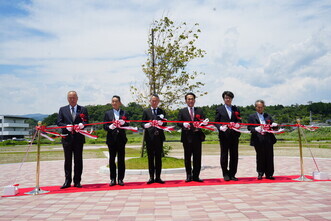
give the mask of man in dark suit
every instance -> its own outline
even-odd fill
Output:
[[[124,121],[128,120],[128,116],[126,112],[120,108],[122,104],[119,96],[115,95],[112,98],[112,104],[113,109],[106,111],[104,118],[104,122],[108,122],[113,121],[113,123],[104,124],[104,128],[107,132],[107,138],[106,142],[108,146],[109,153],[109,157],[110,179],[111,181],[109,185],[112,186],[116,185],[116,175],[117,177],[115,159],[117,154],[118,174],[118,184],[122,186],[124,185],[123,179],[125,175],[125,147],[127,140],[125,129],[121,129],[118,127],[130,125]]]
[[[225,123],[225,125],[215,124],[219,131],[219,135],[221,152],[220,163],[222,170],[223,176],[225,181],[233,180],[235,181],[239,180],[235,176],[237,171],[238,159],[238,147],[240,134],[241,133],[229,128]],[[222,97],[224,101],[224,105],[217,108],[216,113],[215,122],[228,122],[239,123],[241,122],[240,113],[239,109],[234,105],[232,105],[232,101],[234,97],[233,93],[229,91],[223,91]],[[230,152],[230,159],[228,165],[228,156]]]
[[[200,128],[197,128],[190,122],[195,121],[201,121],[201,119],[204,119],[204,115],[201,109],[194,107],[196,97],[194,93],[187,93],[185,96],[185,101],[187,106],[179,111],[178,120],[181,121],[188,121],[183,123],[178,123],[177,125],[182,128],[181,139],[182,144],[183,142],[184,152],[184,157],[186,173],[186,182],[195,181],[199,182],[203,182],[203,180],[199,178],[201,167],[201,161],[202,143],[205,139],[205,135]],[[191,164],[191,158],[193,154],[193,171]],[[205,125],[208,123],[204,123]]]
[[[142,123],[142,125],[145,129],[144,138],[145,138],[148,157],[149,173],[150,177],[147,184],[155,183],[159,183],[163,184],[165,182],[161,179],[162,161],[163,143],[165,140],[164,130],[152,126],[150,122],[146,123]],[[165,117],[165,111],[158,107],[160,101],[158,95],[154,94],[150,100],[151,107],[144,110],[142,119],[143,121],[152,120],[157,120],[158,125],[163,126],[167,124],[162,121]]]
[[[88,113],[86,108],[77,104],[78,98],[76,91],[68,91],[67,97],[69,105],[60,108],[57,120],[57,126],[66,126],[66,128],[62,128],[62,134],[67,135],[62,140],[64,152],[65,162],[64,160],[65,181],[61,189],[67,188],[71,186],[72,178],[72,153],[74,156],[74,175],[73,179],[74,183],[74,187],[81,188],[81,178],[83,166],[82,154],[83,150],[83,145],[85,142],[85,136],[77,132],[79,129],[83,129],[84,125],[88,123]]]
[[[251,138],[250,145],[255,147],[256,155],[256,160],[257,166],[258,180],[261,180],[265,173],[267,179],[274,180],[273,173],[274,175],[274,159],[273,146],[276,142],[276,139],[273,133],[269,133],[264,131],[264,125],[266,125],[272,129],[277,127],[277,123],[273,123],[272,117],[268,114],[264,112],[265,106],[265,102],[262,100],[256,100],[255,105],[256,113],[250,115],[249,118],[248,123],[253,124],[261,124],[261,126],[255,125],[250,125],[246,128],[251,131]]]

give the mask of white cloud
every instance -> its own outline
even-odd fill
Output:
[[[257,99],[265,99],[268,104],[283,104],[306,103],[308,100],[330,102],[331,50],[331,27],[329,23],[331,16],[330,3],[326,1],[237,1],[218,0],[196,1],[144,1],[140,0],[112,1],[97,0],[67,1],[63,0],[55,1],[32,0],[30,4],[22,6],[28,11],[27,15],[16,15],[9,18],[0,18],[0,67],[11,64],[13,68],[0,70],[0,87],[1,99],[0,114],[50,113],[57,112],[59,107],[66,104],[66,91],[75,89],[79,94],[79,102],[83,105],[108,103],[113,94],[120,94],[125,104],[133,100],[129,90],[131,82],[141,82],[144,76],[140,66],[146,61],[147,37],[149,27],[153,20],[165,15],[176,21],[185,21],[190,24],[199,23],[202,31],[197,45],[207,51],[206,57],[190,63],[189,69],[207,73],[202,79],[206,84],[205,89],[210,93],[206,96],[199,98],[197,105],[209,105],[222,102],[220,95],[225,89],[235,92],[235,102],[239,105],[250,105]],[[21,67],[15,69],[16,64]]]

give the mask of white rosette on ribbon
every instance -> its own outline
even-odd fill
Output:
[[[92,135],[93,130],[92,127],[89,133],[87,130],[83,130],[84,126],[81,122],[80,124],[76,125],[73,126],[74,129],[76,133],[79,133],[89,138],[93,139],[97,139],[98,137],[96,135]]]
[[[227,125],[228,128],[240,133],[248,133],[246,134],[250,133],[250,131],[246,131],[240,130],[241,126],[239,123],[231,122]]]
[[[125,121],[121,119],[119,120],[115,120],[113,124],[114,124],[115,127],[120,129],[129,130],[134,132],[138,132],[138,128],[137,127],[127,126],[121,126],[124,125]]]
[[[161,123],[158,123],[163,121],[153,120],[150,122],[152,127],[157,127],[155,128],[161,129],[168,132],[174,131],[174,126],[163,126],[159,124]]]
[[[257,131],[257,132],[263,135],[266,133],[278,134],[283,133],[284,133],[284,129],[282,128],[277,130],[273,130],[270,128],[275,127],[279,126],[275,123],[271,124],[272,125],[268,124],[261,124],[260,128],[262,129],[258,130]]]

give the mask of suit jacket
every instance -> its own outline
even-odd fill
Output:
[[[157,127],[152,127],[145,129],[145,139],[153,140],[155,137],[159,137],[162,141],[166,141],[165,140],[164,130],[156,128]],[[143,120],[147,121],[150,120],[163,120],[158,116],[162,114],[164,115],[165,118],[166,114],[165,111],[163,109],[159,108],[157,108],[157,116],[153,113],[151,108],[148,108],[143,111],[142,121]],[[144,122],[143,121],[142,126],[144,129],[144,124],[146,124],[146,122]],[[166,126],[167,123],[165,121],[162,126]]]
[[[272,143],[273,144],[275,144],[277,140],[276,139],[274,134],[270,133],[266,133],[263,135],[259,133],[255,130],[255,127],[257,127],[257,125],[249,125],[248,124],[247,129],[251,131],[251,136],[250,145],[253,146],[260,144],[266,140],[266,139]],[[260,124],[260,121],[258,116],[256,112],[255,113],[250,115],[248,121],[248,123],[253,124]],[[267,124],[272,124],[273,122],[273,121],[272,117],[268,114],[267,113],[263,113],[264,118]]]
[[[182,128],[181,138],[181,142],[192,142],[194,137],[198,138],[201,142],[205,140],[205,135],[201,129],[199,128],[194,128],[192,123],[189,125],[191,125],[190,129],[185,128],[183,125],[183,123],[178,123],[177,125]],[[179,121],[191,121],[191,117],[187,107],[185,107],[179,111],[178,120]],[[195,116],[194,117],[194,121],[198,121],[197,115],[200,115],[199,119],[205,119],[202,109],[194,107],[194,112]]]
[[[76,116],[74,121],[73,121],[70,108],[72,108],[68,105],[60,108],[59,113],[57,119],[57,125],[60,126],[65,126],[69,124],[73,125],[76,124],[82,123],[84,124],[88,124],[88,113],[86,108],[82,106],[78,105],[77,106]],[[79,133],[73,132],[68,131],[66,128],[62,128],[62,134],[66,134],[68,135],[64,138],[62,140],[63,143],[70,143],[73,141],[80,143],[85,143],[85,136]]]
[[[125,129],[122,129],[116,128],[113,130],[112,130],[108,127],[113,123],[106,123],[108,124],[104,124],[104,128],[107,132],[107,136],[106,143],[109,145],[113,142],[119,141],[125,143],[127,142],[127,139]],[[104,122],[114,121],[116,120],[113,109],[106,111],[104,118]],[[119,119],[122,119],[129,120],[129,118],[127,114],[124,110],[120,109]],[[123,126],[127,126],[130,124],[126,122]]]
[[[232,112],[231,117],[230,119],[227,111],[225,105],[222,105],[216,109],[216,113],[215,122],[230,122],[241,123],[241,119],[237,118],[240,117],[240,112],[238,108],[236,106],[232,105]],[[231,129],[228,129],[224,132],[220,130],[220,128],[221,124],[215,124],[219,132],[219,135],[220,139],[225,138],[233,137],[234,138],[239,138],[241,134],[241,133],[238,132]]]

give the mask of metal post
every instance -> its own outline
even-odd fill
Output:
[[[144,157],[145,149],[146,149],[145,146],[145,129],[143,129],[143,137],[142,142],[141,153],[141,157]]]
[[[305,178],[304,172],[303,155],[302,148],[301,131],[300,123],[300,119],[297,119],[297,123],[298,127],[297,126],[298,131],[299,145],[300,156],[300,160],[301,174],[299,178],[294,179],[292,180],[301,181],[312,181],[312,180],[306,177]]]
[[[49,191],[45,191],[40,189],[39,185],[40,169],[40,140],[41,138],[40,133],[41,133],[39,129],[38,131],[37,148],[37,158],[36,175],[36,186],[32,191],[24,193],[27,194],[36,195],[46,193],[50,192]],[[39,128],[40,127],[42,123],[40,120],[38,123]]]

